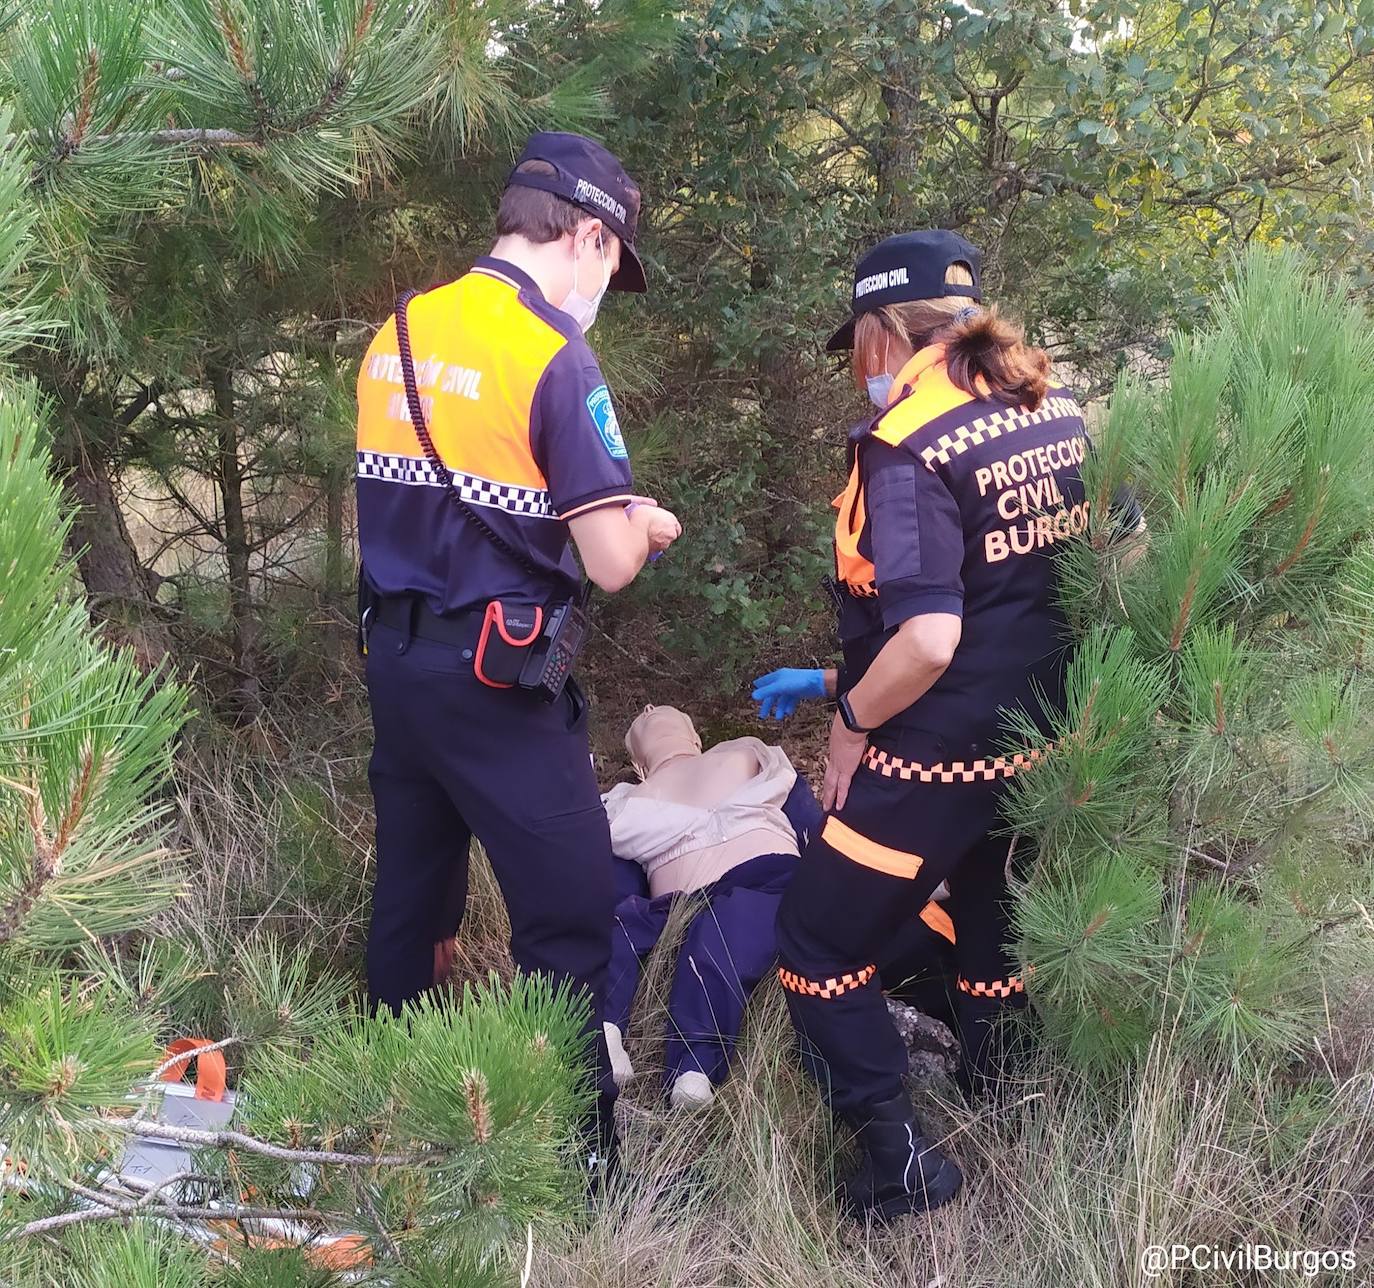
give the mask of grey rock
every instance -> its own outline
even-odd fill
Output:
[[[911,1006],[888,998],[887,1005],[891,1018],[908,1052],[908,1070],[912,1082],[920,1087],[952,1079],[958,1069],[960,1053],[958,1041],[946,1025]]]

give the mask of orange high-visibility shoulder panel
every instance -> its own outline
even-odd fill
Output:
[[[972,401],[972,397],[949,381],[941,346],[932,346],[918,352],[896,376],[897,386],[910,385],[912,391],[882,415],[871,432],[872,436],[892,446],[900,445],[926,425],[947,412]],[[863,597],[877,594],[875,566],[859,552],[859,541],[866,522],[865,500],[857,452],[846,487],[831,503],[837,511],[835,535],[836,572],[839,580],[846,583],[851,593]]]
[[[407,313],[418,388],[434,445],[448,468],[509,485],[543,489],[548,485],[531,451],[530,435],[535,393],[545,368],[566,342],[566,337],[520,302],[517,285],[499,275],[480,268],[449,284],[411,299]],[[363,360],[358,379],[358,450],[423,460],[423,452],[412,427],[402,380],[394,316],[381,328]]]
[[[927,424],[948,412],[973,401],[973,397],[952,383],[948,375],[946,366],[940,362],[921,371],[908,396],[897,403],[883,415],[872,436],[896,447]]]
[[[846,584],[851,594],[862,596],[876,595],[875,570],[873,563],[859,552],[859,540],[866,522],[865,500],[861,480],[859,460],[856,456],[845,490],[833,499],[832,505],[837,511],[834,543],[837,578]]]

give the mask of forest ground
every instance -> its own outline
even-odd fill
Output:
[[[1043,1053],[997,1103],[965,1104],[951,1085],[919,1088],[920,1111],[962,1165],[968,1179],[963,1198],[943,1210],[881,1231],[842,1221],[828,1195],[849,1154],[793,1057],[790,1027],[778,988],[764,984],[750,1008],[736,1071],[709,1111],[694,1117],[667,1112],[660,1091],[666,971],[683,918],[676,917],[645,976],[629,1046],[640,1077],[621,1099],[624,1177],[583,1223],[539,1230],[529,1282],[544,1288],[923,1288],[986,1285],[1002,1288],[1172,1284],[1366,1284],[1374,1281],[1374,1247],[1360,1247],[1354,1272],[1298,1260],[1287,1270],[1202,1269],[1150,1276],[1141,1263],[1151,1245],[1204,1246],[1228,1253],[1247,1244],[1316,1254],[1349,1246],[1345,1230],[1369,1228],[1374,1209],[1363,1179],[1374,1143],[1374,1110],[1366,1093],[1374,1066],[1374,988],[1328,1001],[1328,1033],[1300,1065],[1320,1079],[1320,1095],[1278,1076],[1244,1093],[1225,1079],[1196,1082],[1165,1037],[1135,1072],[1112,1084],[1096,1084]],[[180,835],[196,876],[190,920],[204,925],[207,943],[267,933],[310,945],[320,963],[359,973],[371,874],[371,814],[365,779],[369,725],[358,666],[348,647],[337,644],[309,655],[252,728],[235,730],[203,717],[186,742],[178,775]],[[674,702],[694,711],[708,741],[749,732],[780,742],[816,783],[829,716],[819,704],[779,727],[759,724],[746,698],[700,696],[625,675],[624,656],[603,639],[586,667],[598,774],[605,787],[630,775],[622,731],[645,702]],[[485,860],[476,853],[467,916],[460,936],[454,982],[511,970],[504,909]]]

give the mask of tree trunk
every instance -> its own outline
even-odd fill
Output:
[[[761,418],[767,431],[760,471],[764,477],[795,478],[797,455],[810,453],[818,418],[812,381],[812,366],[791,345],[779,345],[759,356],[756,386]],[[798,526],[809,514],[805,506],[774,509],[767,524],[759,525],[751,535],[762,544],[768,559],[777,558],[811,539],[808,531]],[[764,256],[756,254],[751,263],[751,290],[767,293],[773,286],[775,272]]]
[[[326,544],[324,577],[326,594],[331,597],[343,594],[346,590],[344,567],[343,529],[347,473],[341,468],[331,465],[325,475],[326,505],[326,517],[325,534]]]
[[[140,563],[125,522],[110,467],[99,445],[85,438],[72,420],[72,407],[58,404],[66,422],[55,443],[55,458],[66,476],[65,483],[75,516],[68,540],[68,554],[75,559],[87,596],[93,623],[115,644],[132,648],[141,667],[148,670],[162,663],[172,650],[171,632],[155,607],[155,579]]]
[[[324,483],[326,496],[324,592],[326,600],[332,608],[346,594],[344,536],[345,495],[349,476],[342,466],[332,465],[326,471]],[[344,660],[344,642],[347,637],[341,629],[327,628],[323,643],[324,662],[331,673],[338,671]]]
[[[250,547],[244,508],[244,483],[235,415],[235,404],[231,369],[215,365],[210,372],[217,422],[216,483],[220,493],[228,580],[233,664],[238,672],[237,690],[241,706],[240,715],[250,719],[261,707],[261,689],[257,666],[257,634],[250,582]]]
[[[876,153],[876,170],[879,218],[884,233],[904,230],[911,225],[914,186],[918,172],[920,152],[919,109],[919,81],[905,57],[889,61],[884,71],[881,96],[887,115]]]

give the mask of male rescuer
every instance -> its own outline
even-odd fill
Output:
[[[585,340],[606,290],[646,291],[645,274],[634,247],[641,193],[612,154],[592,140],[563,132],[532,136],[500,199],[495,246],[457,281],[402,299],[364,357],[358,383],[357,488],[361,555],[360,624],[375,737],[369,773],[376,811],[377,868],[367,954],[368,989],[374,1005],[398,1009],[432,984],[435,943],[453,933],[454,889],[464,903],[470,839],[476,835],[490,859],[510,916],[512,953],[519,968],[570,983],[590,998],[598,1058],[600,1146],[613,1144],[611,1081],[599,1014],[609,956],[614,898],[609,828],[590,759],[584,696],[568,673],[582,635],[585,589],[569,537],[591,582],[612,593],[630,584],[652,553],[666,549],[682,530],[672,513],[635,494],[626,450],[607,385]]]

